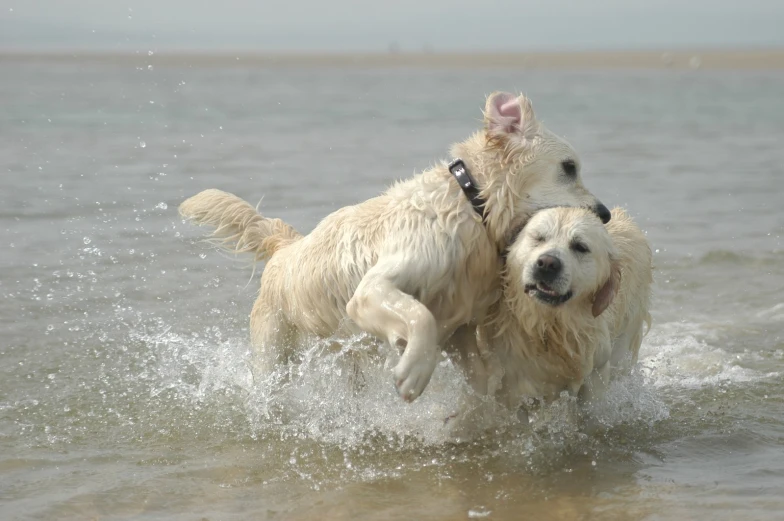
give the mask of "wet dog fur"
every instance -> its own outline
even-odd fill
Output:
[[[299,341],[311,334],[319,337],[367,332],[402,350],[401,358],[393,370],[394,382],[402,399],[415,400],[427,385],[443,350],[460,344],[463,364],[480,388],[486,379],[476,344],[476,326],[484,320],[487,310],[500,297],[500,252],[506,248],[510,233],[538,209],[555,205],[582,206],[609,220],[609,211],[581,183],[579,155],[566,141],[546,129],[536,118],[529,98],[498,91],[487,98],[484,114],[484,128],[451,148],[451,155],[462,159],[476,180],[486,203],[485,223],[475,211],[443,163],[396,184],[377,197],[338,210],[324,218],[308,235],[302,235],[283,221],[262,216],[252,206],[235,195],[215,189],[206,190],[181,203],[180,214],[197,224],[215,226],[214,234],[230,251],[249,253],[266,262],[259,293],[250,316],[251,341],[255,351],[255,373],[264,375],[289,358]]]

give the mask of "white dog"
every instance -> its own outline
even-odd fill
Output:
[[[643,334],[643,322],[650,326],[649,304],[652,280],[652,257],[649,245],[642,232],[622,209],[613,209],[611,221],[605,226],[594,214],[583,209],[562,207],[543,210],[532,217],[508,251],[506,269],[503,277],[504,295],[491,311],[486,324],[480,330],[497,362],[502,373],[501,387],[496,394],[507,407],[518,408],[530,399],[550,402],[565,391],[586,401],[601,394],[613,376],[628,372],[636,361]]]
[[[276,364],[287,359],[296,340],[303,335],[331,336],[338,332],[354,333],[365,331],[404,350],[393,376],[400,395],[410,402],[422,393],[449,338],[463,346],[475,342],[475,327],[499,295],[499,252],[505,249],[510,231],[540,208],[562,204],[589,208],[607,222],[610,212],[581,184],[578,155],[567,142],[545,129],[536,119],[529,99],[506,93],[494,93],[486,100],[484,129],[452,148],[452,154],[463,161],[480,189],[471,202],[446,165],[439,165],[389,188],[384,194],[330,214],[306,237],[280,220],[261,217],[251,205],[233,195],[217,190],[206,190],[181,203],[180,213],[197,223],[217,226],[215,233],[234,252],[251,252],[260,260],[267,260],[258,297],[251,313],[251,337],[257,356],[256,369],[269,372]],[[467,178],[455,175],[462,184]]]

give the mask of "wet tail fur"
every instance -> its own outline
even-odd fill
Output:
[[[210,225],[216,228],[212,234],[222,247],[234,253],[252,253],[257,261],[266,261],[278,250],[304,237],[282,220],[263,217],[253,206],[235,195],[216,189],[207,189],[184,201],[179,207],[180,215],[199,225]]]

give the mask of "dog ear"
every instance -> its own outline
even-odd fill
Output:
[[[621,279],[621,271],[620,262],[616,260],[611,260],[611,273],[609,278],[601,288],[595,295],[592,307],[592,313],[594,317],[598,317],[612,302],[616,295],[620,287]]]
[[[516,96],[507,92],[495,92],[488,97],[484,113],[487,132],[492,137],[516,135],[524,141],[532,139],[536,132],[536,120],[532,105],[529,99],[524,96]]]

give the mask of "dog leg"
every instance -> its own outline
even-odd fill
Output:
[[[485,369],[487,381],[487,395],[494,396],[501,390],[504,373],[504,369],[497,355],[493,351],[491,347],[489,334],[485,326],[482,325],[477,328],[477,350],[483,362]]]
[[[260,303],[259,298],[254,306],[250,319],[251,341],[254,353],[252,361],[253,371],[257,378],[264,378],[273,372],[277,366],[287,361],[292,351],[297,338],[296,331],[288,322],[281,311],[268,311],[264,303]]]
[[[420,395],[429,382],[438,360],[440,352],[437,343],[437,322],[427,307],[410,295],[400,290],[386,276],[386,271],[378,264],[365,275],[347,306],[347,314],[362,329],[378,337],[385,339],[393,346],[404,348],[403,355],[393,371],[395,383],[399,394],[405,401],[412,401]]]
[[[477,345],[476,331],[476,327],[471,325],[463,325],[457,329],[453,335],[446,341],[445,350],[452,355],[456,355],[455,360],[463,371],[471,387],[479,394],[486,395],[488,390],[488,375]]]
[[[609,363],[605,363],[603,366],[594,368],[585,380],[579,391],[578,396],[581,402],[589,404],[602,399],[609,385],[610,379],[610,373],[611,367]]]

